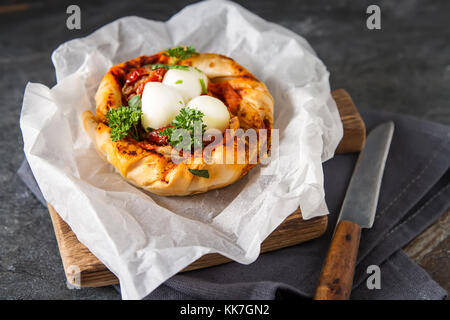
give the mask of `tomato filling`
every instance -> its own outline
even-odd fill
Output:
[[[221,100],[227,106],[229,110],[233,115],[237,114],[239,105],[242,99],[240,95],[235,91],[231,85],[227,82],[211,83],[211,81],[208,85],[208,95],[212,96]]]
[[[169,136],[161,134],[165,128],[173,127],[171,126],[167,126],[165,127],[156,129],[146,133],[145,139],[148,143],[153,144],[155,144],[159,146],[163,146],[168,144],[168,137]]]
[[[142,68],[138,68],[128,73],[126,77],[126,83],[128,84],[136,82],[139,78],[145,75],[148,75],[148,72],[146,68],[140,67]]]
[[[150,64],[132,69],[124,75],[124,84],[122,90],[122,96],[125,103],[133,97],[138,94],[142,95],[145,85],[149,82],[162,82],[167,69],[163,68],[160,68],[153,70],[151,64]],[[227,106],[232,115],[236,115],[242,98],[233,88],[228,82],[213,83],[209,82],[206,94],[219,99]],[[169,144],[169,140],[168,136],[162,134],[163,130],[172,126],[167,126],[165,127],[156,129],[145,133],[143,141],[139,142],[138,145],[144,149],[148,150],[152,150],[159,146],[164,146]],[[155,56],[151,63],[166,63],[165,58],[162,54],[159,58]],[[214,142],[212,141],[205,141],[204,145]]]
[[[126,79],[125,84],[122,89],[123,96],[127,101],[135,95],[138,94],[142,95],[144,88],[146,83],[151,82],[162,82],[164,76],[167,70],[163,68],[152,70],[151,65],[142,67],[133,70],[128,73],[125,78]]]

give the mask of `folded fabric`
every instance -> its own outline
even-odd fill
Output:
[[[351,299],[443,299],[448,294],[427,273],[405,255],[401,248],[424,230],[450,207],[450,127],[401,115],[367,111],[362,113],[368,131],[384,121],[393,120],[395,124],[395,130],[384,174],[375,222],[372,229],[363,229]],[[214,267],[178,274],[167,281],[149,295],[146,299],[258,299],[311,298],[314,294],[323,261],[327,251],[342,202],[357,158],[357,154],[336,155],[324,164],[324,168],[326,199],[330,212],[327,232],[320,238],[295,246],[263,254],[251,265],[242,265],[234,262]],[[25,162],[17,173],[39,199],[46,204],[29,169]],[[381,289],[368,289],[366,285],[367,269],[371,265],[379,265],[381,272]]]

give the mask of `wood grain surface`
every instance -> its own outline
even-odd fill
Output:
[[[118,283],[116,276],[105,267],[83,244],[79,242],[76,236],[70,228],[61,218],[52,206],[48,203],[48,207],[54,228],[63,265],[68,281],[72,283],[78,283],[83,287],[93,287],[104,286]],[[261,245],[261,252],[266,252],[294,245],[319,237],[327,230],[327,216],[303,220],[299,208],[287,218]],[[338,153],[358,152],[363,148],[365,141],[365,125],[350,96],[345,90],[339,89],[331,93],[338,107],[344,129],[344,136],[336,151]],[[182,272],[208,267],[225,263],[231,261],[219,254],[207,254],[185,268]]]
[[[365,125],[350,96],[346,90],[342,89],[339,89],[332,92],[332,96],[336,103],[343,123],[344,135],[336,150],[336,153],[347,153],[358,152],[363,149],[365,144],[366,130]]]
[[[361,231],[361,227],[357,224],[350,221],[343,220],[338,223],[321,273],[319,282],[314,299],[317,300],[348,300],[351,292],[357,255],[359,246]]]
[[[433,250],[436,246],[449,237],[450,233],[450,210],[446,210],[448,211],[440,217],[437,221],[428,228],[420,235],[403,248],[404,252],[412,259],[420,264],[423,258]]]

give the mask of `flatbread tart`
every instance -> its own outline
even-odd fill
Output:
[[[148,56],[142,56],[111,67],[101,82],[95,96],[96,114],[88,110],[82,114],[83,125],[101,157],[112,165],[129,182],[152,193],[168,196],[181,196],[200,193],[230,185],[248,173],[261,159],[259,152],[263,143],[267,143],[270,151],[270,131],[273,125],[273,113],[274,101],[265,84],[231,58],[215,53],[197,53],[193,47],[176,47]],[[203,134],[211,129],[216,135],[213,140],[198,139],[193,135],[192,141],[176,136],[177,129],[187,129],[191,135],[194,120],[201,122],[199,129]],[[251,144],[249,137],[236,135],[239,130],[245,131],[252,128],[257,134],[257,144]],[[203,150],[211,145],[209,158],[196,156],[195,150]],[[173,155],[182,153],[185,161],[174,161]],[[238,148],[240,138],[246,147]],[[181,140],[184,150],[179,148]],[[262,130],[268,133],[263,137]]]

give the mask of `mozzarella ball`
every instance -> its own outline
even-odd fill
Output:
[[[208,84],[208,79],[206,75],[201,71],[197,69],[192,67],[188,67],[187,70],[181,69],[169,69],[166,73],[163,79],[162,83],[172,87],[176,89],[180,93],[183,98],[184,102],[187,103],[192,99],[196,97],[201,95],[203,91],[202,84],[202,81],[206,90]]]
[[[229,127],[230,116],[227,108],[225,104],[220,100],[216,98],[207,95],[203,95],[195,98],[190,101],[187,105],[188,108],[195,109],[199,110],[204,113],[203,121],[206,126],[206,129],[217,129],[223,132]]]
[[[148,128],[157,129],[169,125],[179,112],[185,105],[181,95],[173,88],[159,82],[148,82],[144,88],[142,96],[142,115],[141,119],[143,127],[148,131]]]

